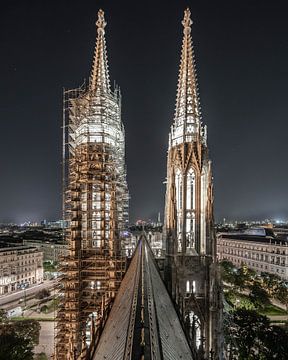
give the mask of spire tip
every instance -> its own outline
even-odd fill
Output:
[[[101,32],[105,33],[104,32],[105,28],[107,24],[104,17],[104,11],[101,9],[99,9],[98,14],[98,18],[96,22],[96,25],[98,29],[98,33]]]
[[[184,17],[182,23],[182,24],[184,28],[184,32],[188,30],[189,31],[191,30],[191,26],[193,23],[193,22],[191,18],[191,12],[189,8],[188,8],[186,9],[185,9],[184,13]]]
[[[98,14],[98,18],[96,22],[97,30],[97,34],[96,45],[94,54],[94,58],[91,75],[90,81],[89,88],[94,91],[101,89],[104,93],[110,93],[110,85],[107,58],[106,50],[105,33],[106,22],[104,16],[104,11],[101,9],[99,9]]]

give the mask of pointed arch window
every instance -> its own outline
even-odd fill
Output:
[[[195,172],[193,168],[192,167],[188,170],[187,175],[187,179],[186,184],[187,182],[186,201],[186,209],[189,210],[194,210],[195,208]]]
[[[187,250],[191,249],[195,247],[195,212],[196,202],[195,197],[196,193],[195,188],[196,181],[195,180],[196,176],[195,175],[195,170],[191,167],[188,171],[186,177],[186,248]]]
[[[175,172],[175,179],[176,199],[176,210],[177,216],[176,214],[177,220],[177,242],[178,242],[177,246],[178,252],[182,252],[182,225],[183,221],[182,216],[182,206],[183,188],[182,183],[183,179],[182,174],[180,169],[178,167]]]
[[[181,169],[177,169],[175,175],[175,179],[176,197],[176,204],[177,212],[179,212],[182,208],[182,174],[180,170]]]
[[[202,340],[201,331],[201,327],[200,320],[196,314],[192,311],[191,310],[189,314],[190,330],[190,335],[191,339],[194,339],[195,343],[197,349],[199,349]]]
[[[186,249],[188,250],[194,248],[195,248],[195,213],[191,211],[187,211],[186,214]]]

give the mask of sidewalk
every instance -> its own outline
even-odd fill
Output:
[[[288,315],[270,315],[266,316],[272,321],[270,322],[277,321],[288,321]]]
[[[47,322],[43,322],[41,321],[40,323],[41,327],[39,339],[39,344],[34,348],[34,352],[35,354],[43,352],[47,355],[48,359],[53,354],[54,350],[54,332],[55,322],[51,321]]]

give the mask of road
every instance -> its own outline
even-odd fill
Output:
[[[288,315],[268,315],[268,316],[271,321],[271,322],[276,321],[288,321]]]
[[[11,307],[15,301],[18,305],[18,301],[25,296],[27,297],[27,296],[35,294],[39,291],[43,289],[50,289],[54,287],[57,283],[57,280],[46,280],[41,284],[39,284],[32,287],[32,286],[24,290],[21,290],[14,292],[11,294],[4,295],[0,297],[0,307],[5,309]]]
[[[48,359],[53,353],[54,349],[54,328],[55,324],[52,320],[47,322],[40,322],[41,327],[39,339],[39,345],[37,345],[34,349],[35,354],[43,352],[47,355]]]

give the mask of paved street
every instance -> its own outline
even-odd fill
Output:
[[[288,321],[288,315],[268,315],[269,319],[273,322],[274,321]]]
[[[48,359],[53,353],[54,349],[54,330],[55,322],[51,321],[47,321],[45,322],[40,322],[41,327],[39,341],[39,345],[38,345],[34,348],[34,352],[35,354],[43,352],[47,355]]]
[[[50,289],[56,285],[57,281],[58,280],[45,280],[44,283],[38,285],[32,286],[24,290],[20,290],[12,293],[13,294],[4,295],[0,297],[0,306],[1,308],[5,308],[9,307],[11,303],[16,302],[18,302],[20,299],[28,296],[36,293],[41,290],[45,288]]]

